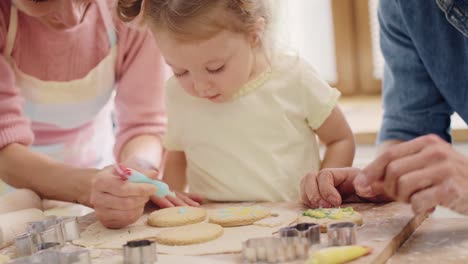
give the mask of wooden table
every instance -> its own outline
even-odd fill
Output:
[[[421,216],[415,217],[408,205],[398,203],[380,204],[370,204],[363,203],[359,204],[350,204],[355,210],[363,214],[364,223],[363,226],[358,228],[358,244],[369,246],[373,248],[372,254],[353,262],[355,264],[380,263],[385,263],[396,251],[403,242],[411,235],[424,219],[425,217]],[[158,254],[158,263],[231,263],[242,263],[240,254],[228,254],[201,256],[184,256],[164,255]],[[92,249],[91,254],[93,258],[93,263],[122,263],[121,250],[104,250]],[[306,209],[301,204],[291,203],[268,203],[262,205],[278,209],[290,210],[298,213]],[[80,219],[83,228],[95,221],[94,215],[90,214]],[[322,241],[326,241],[325,235],[322,235]],[[222,206],[231,206],[229,203]],[[297,263],[302,263],[305,261],[298,261]]]
[[[427,264],[446,263],[468,263],[468,218],[451,218],[436,219],[428,218],[417,230],[410,238],[396,253],[387,263],[389,264],[406,263],[423,263]]]

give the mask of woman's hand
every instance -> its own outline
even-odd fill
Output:
[[[156,188],[151,184],[134,183],[124,180],[119,176],[112,166],[108,166],[99,172],[95,177],[92,184],[92,188],[90,200],[95,210],[97,219],[105,226],[109,228],[121,228],[133,223],[143,214],[145,205],[153,194],[156,192]]]

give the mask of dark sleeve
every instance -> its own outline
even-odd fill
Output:
[[[451,141],[449,130],[450,126],[450,117],[453,111],[443,97],[430,76],[419,54],[410,32],[417,32],[417,30],[425,30],[423,25],[405,23],[407,16],[404,12],[403,1],[392,0],[390,1],[380,1],[378,13],[380,28],[380,43],[385,62],[383,81],[383,102],[384,110],[383,121],[378,140],[380,142],[394,139],[407,141],[422,135],[433,133],[438,135],[446,140]],[[412,15],[426,16],[429,14],[420,14],[416,11]],[[408,27],[421,27],[418,29],[408,30]]]

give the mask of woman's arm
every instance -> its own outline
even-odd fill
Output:
[[[160,139],[165,132],[167,120],[166,113],[164,87],[164,68],[162,58],[152,36],[149,31],[132,29],[122,24],[117,24],[119,35],[119,52],[117,66],[117,85],[115,102],[116,142],[114,153],[117,161],[132,168],[134,160],[139,160],[150,167],[160,169],[162,154],[162,144]]]
[[[33,190],[43,198],[75,202],[90,206],[90,196],[92,181],[98,170],[94,169],[80,169],[57,162],[41,154],[35,153],[27,147],[16,143],[12,143],[0,150],[0,177],[7,183],[17,188],[25,188]]]

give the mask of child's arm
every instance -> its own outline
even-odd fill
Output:
[[[353,134],[343,114],[339,108],[335,107],[330,115],[320,127],[318,128],[316,132],[320,140],[325,144],[326,148],[323,160],[321,164],[321,169],[328,168],[332,168],[347,167],[352,165],[355,153],[355,143]]]
[[[352,168],[341,168],[351,166],[354,158],[355,150],[354,138],[351,130],[345,119],[343,114],[337,106],[332,111],[332,112],[322,125],[316,131],[318,137],[326,146],[324,158],[321,164],[321,171],[307,174],[301,181],[301,192],[302,202],[306,205],[312,208],[338,206],[342,204],[342,196],[346,197],[353,193],[352,182],[359,170]],[[325,168],[339,168],[337,169],[322,170]]]
[[[186,166],[187,168],[186,160],[184,152],[180,151],[168,151],[167,157],[163,179],[163,181],[167,183],[171,188],[171,190],[179,191],[180,192],[184,192],[187,186]]]

